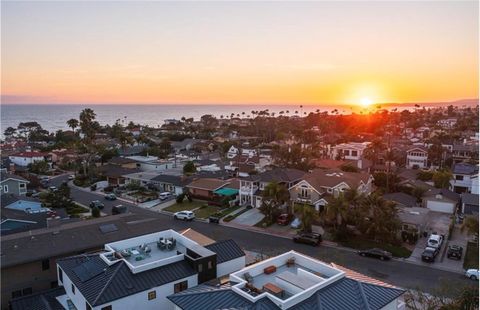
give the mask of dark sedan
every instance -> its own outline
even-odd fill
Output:
[[[438,249],[436,248],[430,247],[426,247],[421,257],[423,262],[434,262],[435,260],[435,258],[438,253]]]
[[[381,260],[388,260],[392,258],[392,254],[389,252],[381,249],[375,248],[371,249],[370,249],[358,251],[358,253],[360,256],[367,257],[377,258]]]
[[[294,242],[297,243],[302,243],[311,245],[316,246],[320,244],[322,240],[322,238],[320,234],[310,233],[298,233],[293,239]]]
[[[116,195],[112,193],[105,195],[105,199],[108,200],[113,201],[117,199]]]

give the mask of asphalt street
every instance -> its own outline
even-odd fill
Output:
[[[460,274],[413,264],[397,260],[383,261],[358,256],[354,251],[323,246],[315,247],[294,243],[290,239],[213,224],[197,221],[191,222],[175,221],[171,216],[140,208],[134,205],[120,201],[108,201],[102,198],[99,194],[81,190],[71,187],[71,196],[74,200],[84,205],[88,206],[92,200],[101,200],[105,205],[104,213],[111,214],[111,207],[120,204],[129,206],[130,212],[150,218],[154,217],[164,221],[164,226],[158,230],[170,229],[181,230],[189,227],[215,240],[233,239],[244,249],[270,255],[279,254],[290,250],[294,250],[319,259],[328,263],[333,262],[356,271],[400,287],[419,290],[431,293],[436,293],[446,286],[450,288],[448,291],[468,285],[478,285],[478,282],[474,282]],[[65,175],[50,180],[51,185],[59,186],[63,182],[67,180],[67,176]]]

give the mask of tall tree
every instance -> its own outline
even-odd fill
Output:
[[[67,121],[67,125],[73,130],[71,131],[75,131],[75,127],[76,129],[79,125],[79,121],[76,119],[72,118]]]
[[[301,221],[301,230],[304,232],[311,232],[312,230],[312,225],[314,220],[318,219],[318,213],[313,206],[306,204],[302,204],[304,205],[296,205],[296,212],[299,213],[299,217]]]
[[[276,182],[272,182],[265,186],[263,193],[262,205],[259,210],[264,214],[267,219],[268,223],[273,223],[274,217],[278,212],[281,206],[289,201],[290,197],[288,189],[283,185]]]

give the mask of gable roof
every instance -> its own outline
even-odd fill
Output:
[[[91,306],[96,306],[105,304],[118,299],[178,280],[197,274],[195,270],[184,260],[149,270],[146,272],[133,273],[123,260],[110,266],[97,254],[91,255],[81,255],[57,260],[57,263],[82,294]],[[92,265],[104,271],[89,279],[82,281],[74,271],[75,268],[87,262]]]
[[[47,153],[37,152],[32,151],[30,152],[21,152],[10,155],[10,157],[24,157],[28,158],[37,157],[44,157],[49,155]]]
[[[347,184],[351,188],[358,188],[361,182],[367,184],[369,179],[371,175],[367,173],[361,172],[346,172],[339,169],[315,169],[309,173],[305,175],[303,179],[306,181],[318,191],[321,192],[323,187],[334,187],[343,182]]]
[[[154,177],[150,180],[154,181],[173,184],[175,186],[185,186],[189,184],[192,180],[192,178],[190,177],[161,174]]]
[[[458,163],[454,165],[453,169],[453,173],[456,174],[462,174],[467,175],[478,174],[478,166],[466,163]]]
[[[217,254],[217,264],[232,260],[246,255],[241,248],[237,244],[233,239],[229,239],[227,240],[220,241],[204,246],[208,249]]]
[[[109,160],[108,163],[116,165],[120,165],[127,164],[136,163],[136,161],[132,159],[124,157],[114,157]]]
[[[383,195],[383,198],[386,200],[392,201],[400,204],[407,207],[416,207],[417,205],[417,199],[414,197],[405,193],[401,192],[397,192],[395,193],[391,193]]]
[[[5,171],[6,170],[1,170],[0,173],[0,181],[3,182],[10,179],[15,180],[22,182],[30,183],[29,182],[29,181],[22,177],[14,174],[11,174]]]
[[[454,202],[457,202],[457,204],[460,200],[460,195],[451,191],[447,189],[442,189],[434,188],[429,190],[424,194],[425,199],[426,198],[430,198],[434,197],[438,194],[440,194],[446,198]]]
[[[196,188],[205,190],[212,191],[216,190],[229,184],[229,182],[228,181],[212,178],[203,178],[195,180],[188,185],[186,186],[189,188]]]
[[[275,168],[275,169],[264,172],[259,174],[258,176],[261,182],[291,182],[296,181],[302,178],[305,174],[305,172],[297,169],[287,168]]]
[[[11,300],[11,309],[14,310],[64,310],[64,307],[60,304],[56,298],[57,297],[65,294],[65,290],[62,286],[46,291],[44,291],[21,297]]]

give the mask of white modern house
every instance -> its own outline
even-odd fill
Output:
[[[336,145],[331,148],[331,158],[336,159],[340,158],[341,159],[354,161],[357,163],[357,167],[361,169],[366,165],[363,162],[363,153],[368,146],[372,142],[350,142],[348,143],[343,143]]]
[[[453,178],[450,183],[454,192],[459,193],[474,193],[478,194],[478,165],[474,165],[466,163],[458,163],[454,165],[452,173],[453,174]]]
[[[47,159],[48,154],[39,152],[35,152],[31,151],[32,152],[22,152],[13,154],[9,156],[9,160],[16,165],[23,167],[25,167],[37,161],[43,161]]]
[[[408,150],[407,149],[406,162],[406,167],[411,169],[426,168],[428,167],[428,152],[425,148],[421,147],[415,147]]]
[[[294,251],[290,251],[285,253],[257,263],[230,274],[230,283],[223,285],[212,286],[204,285],[168,296],[169,300],[176,306],[175,310],[216,309],[345,309],[400,310],[405,309],[405,304],[402,297],[405,291],[390,285],[333,264],[327,264],[313,258]]]
[[[172,229],[106,244],[103,253],[80,255],[57,260],[58,283],[65,289],[65,294],[55,298],[66,309],[88,310],[147,309],[173,309],[174,305],[170,303],[166,297],[170,295],[196,286],[201,283],[220,278],[245,267],[245,254],[233,240],[222,241],[203,246]]]

